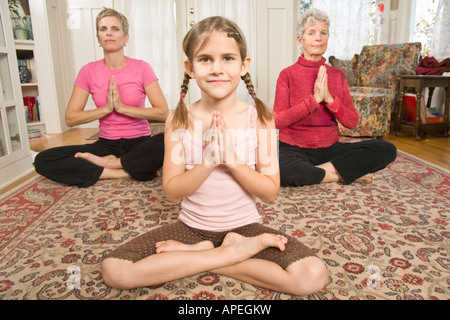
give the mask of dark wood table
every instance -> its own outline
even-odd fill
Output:
[[[450,76],[439,76],[417,75],[402,75],[397,77],[399,84],[398,88],[399,92],[398,110],[396,122],[396,134],[399,135],[401,125],[408,125],[413,127],[414,134],[417,140],[420,140],[420,134],[423,128],[444,129],[445,131],[444,135],[448,138],[448,132],[450,128],[449,120],[450,96]],[[421,111],[425,111],[425,108],[430,106],[433,92],[436,87],[445,87],[445,107],[444,122],[438,123],[421,123],[420,118]],[[406,88],[413,88],[417,98],[415,121],[411,123],[406,122],[401,119],[403,108],[403,103],[405,91]],[[428,86],[430,93],[427,106],[424,105],[422,97],[422,90]]]

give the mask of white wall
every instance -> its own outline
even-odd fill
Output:
[[[296,38],[296,25],[298,17],[299,7],[299,1],[285,0],[258,0],[257,13],[257,50],[256,54],[257,72],[257,92],[258,96],[262,101],[266,102],[269,107],[273,108],[275,97],[276,84],[280,73],[283,69],[293,64],[298,58],[299,53]]]

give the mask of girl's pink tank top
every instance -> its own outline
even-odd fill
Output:
[[[194,194],[183,199],[178,219],[193,228],[204,230],[220,232],[227,231],[246,225],[254,223],[261,223],[261,218],[256,207],[255,197],[244,189],[233,176],[227,168],[220,166],[215,169]],[[254,170],[256,166],[256,156],[258,141],[256,130],[256,126],[257,112],[255,106],[249,106],[247,121],[247,129],[241,132],[244,135],[234,140],[234,145],[235,151],[239,158],[246,161],[244,162]],[[185,155],[186,170],[190,170],[197,164],[202,163],[203,153],[206,146],[202,141],[194,139],[187,129],[180,136],[180,138]]]

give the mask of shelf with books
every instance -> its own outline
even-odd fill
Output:
[[[36,139],[45,136],[44,131],[45,133],[45,123],[43,120],[42,114],[40,106],[40,101],[39,96],[24,96],[23,98],[25,110],[25,115],[27,124],[28,138],[31,139]]]
[[[40,101],[38,95],[37,97],[33,96],[24,96],[23,99],[25,110],[26,121],[27,123],[40,122],[42,123],[42,116],[40,110]]]
[[[422,133],[429,129],[438,130],[443,130],[444,136],[448,138],[448,134],[450,127],[450,95],[446,95],[444,114],[440,114],[435,110],[430,108],[431,104],[431,98],[435,88],[441,87],[446,89],[448,94],[450,86],[450,76],[420,75],[402,75],[397,77],[398,83],[397,93],[399,97],[396,124],[396,135],[399,136],[402,126],[405,125],[413,128],[414,135],[416,136],[416,140],[420,140]],[[423,94],[424,88],[430,88],[430,94],[426,105]]]
[[[40,107],[40,89],[38,79],[38,73],[36,69],[35,52],[37,46],[34,40],[31,15],[29,1],[23,0],[18,7],[18,11],[13,20],[13,29],[19,29],[23,32],[15,34],[14,44],[17,58],[21,88],[24,105],[24,114],[28,128],[33,127],[33,131],[37,126],[42,133],[46,132],[46,127],[45,122],[42,116],[42,111]]]
[[[417,99],[417,95],[413,93],[405,93],[403,102],[405,114],[405,119],[404,119],[406,123],[412,123],[416,121]],[[419,117],[421,124],[427,124],[444,123],[445,119],[444,115],[439,114],[436,109],[430,108],[420,108],[420,112]],[[421,95],[421,103],[425,106],[425,98]]]

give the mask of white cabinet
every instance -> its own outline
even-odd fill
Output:
[[[32,162],[28,140],[27,131],[18,68],[13,32],[7,0],[0,0],[0,188],[21,177],[27,174],[33,170]]]

